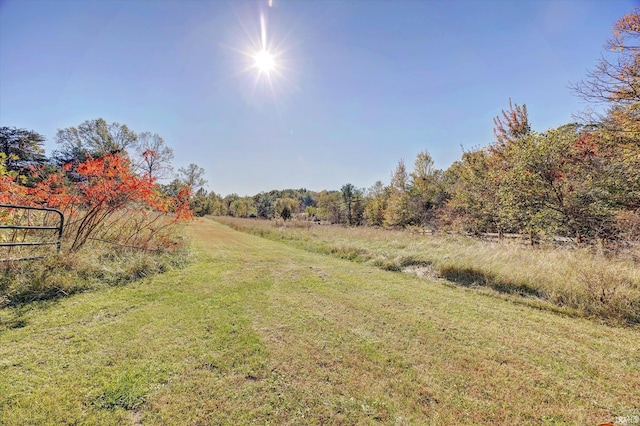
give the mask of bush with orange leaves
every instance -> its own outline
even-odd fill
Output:
[[[23,185],[24,178],[0,168],[0,204],[7,204],[48,207],[59,209],[65,215],[64,248],[75,253],[89,241],[103,241],[118,247],[148,250],[161,250],[173,246],[167,235],[172,224],[193,218],[188,203],[191,190],[186,186],[174,197],[169,197],[162,193],[151,176],[135,174],[131,169],[129,159],[119,154],[109,154],[95,159],[90,157],[84,162],[74,166],[70,164],[52,173],[43,174],[43,170],[32,169],[28,178],[37,182],[31,185]]]

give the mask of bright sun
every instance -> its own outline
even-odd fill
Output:
[[[286,75],[290,70],[289,66],[290,62],[285,44],[286,38],[279,40],[272,37],[268,37],[267,26],[267,19],[265,13],[260,13],[259,17],[259,21],[255,20],[256,26],[247,26],[241,21],[241,26],[245,33],[248,37],[248,41],[242,50],[236,50],[244,57],[242,73],[253,74],[253,92],[264,94],[265,90],[269,91],[274,95],[281,90],[288,87]]]
[[[255,65],[261,73],[267,73],[267,74],[275,68],[275,60],[272,54],[265,50],[262,50],[256,54],[254,58],[255,62]]]

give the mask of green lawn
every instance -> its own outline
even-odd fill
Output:
[[[197,260],[183,270],[173,271],[125,286],[107,288],[25,308],[0,309],[0,424],[340,424],[593,424],[636,419],[640,409],[640,332],[631,328],[613,327],[537,309],[472,290],[312,253],[235,231],[207,219],[190,225]]]

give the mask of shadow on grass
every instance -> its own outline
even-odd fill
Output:
[[[442,277],[452,282],[466,287],[481,286],[488,287],[502,293],[527,297],[532,297],[545,298],[544,293],[537,289],[521,283],[505,281],[488,272],[473,268],[467,267],[447,266],[440,268],[439,272]]]
[[[35,290],[29,289],[15,294],[10,297],[6,305],[7,307],[18,308],[37,302],[54,302],[59,299],[67,297],[71,295],[81,293],[90,290],[90,286],[78,286],[64,289],[64,290],[55,286],[50,286],[43,290]]]
[[[83,292],[89,289],[79,287],[74,289],[69,289],[65,291],[57,288],[50,288],[44,291],[27,291],[13,295],[11,298],[6,298],[3,305],[0,310],[5,312],[0,312],[0,334],[9,330],[23,328],[29,324],[25,318],[26,313],[36,308],[40,309],[49,307],[57,303],[61,299],[71,295]]]
[[[572,300],[567,300],[557,293],[552,297],[542,289],[535,288],[525,283],[505,280],[487,271],[477,268],[452,266],[439,267],[433,276],[445,279],[453,285],[479,289],[484,288],[493,290],[505,296],[509,296],[512,301],[539,309],[552,311],[573,317],[586,317],[602,321],[612,326],[625,326],[636,327],[640,326],[640,300],[630,300],[624,293],[615,291],[605,292],[600,288],[596,289],[595,295],[584,295],[577,293],[564,293]],[[401,270],[398,268],[389,268],[382,264],[376,264],[384,269],[394,271]]]
[[[0,322],[0,332],[1,334],[3,330],[10,329],[17,329],[25,327],[27,325],[27,321],[22,318],[20,317],[22,316],[17,316],[17,317],[9,319],[10,320]]]

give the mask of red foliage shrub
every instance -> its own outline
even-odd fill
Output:
[[[119,240],[142,242],[146,249],[154,240],[154,236],[160,236],[159,231],[174,223],[192,218],[188,203],[191,191],[186,187],[174,198],[168,197],[161,193],[151,176],[139,176],[132,171],[128,159],[118,154],[109,154],[96,159],[90,158],[74,167],[70,164],[57,171],[40,178],[42,170],[32,170],[30,178],[38,180],[33,186],[22,185],[20,176],[12,176],[7,173],[0,175],[0,203],[56,208],[62,211],[66,218],[65,238],[71,241],[70,251],[74,251],[80,248],[90,239],[98,239],[97,234],[117,236]],[[126,216],[137,216],[145,219],[132,221],[135,226],[126,226],[126,232],[111,232],[119,221],[126,221]],[[161,227],[151,227],[161,216],[169,218]],[[67,178],[70,172],[74,173],[74,181]],[[146,233],[144,238],[138,238],[142,233]]]

